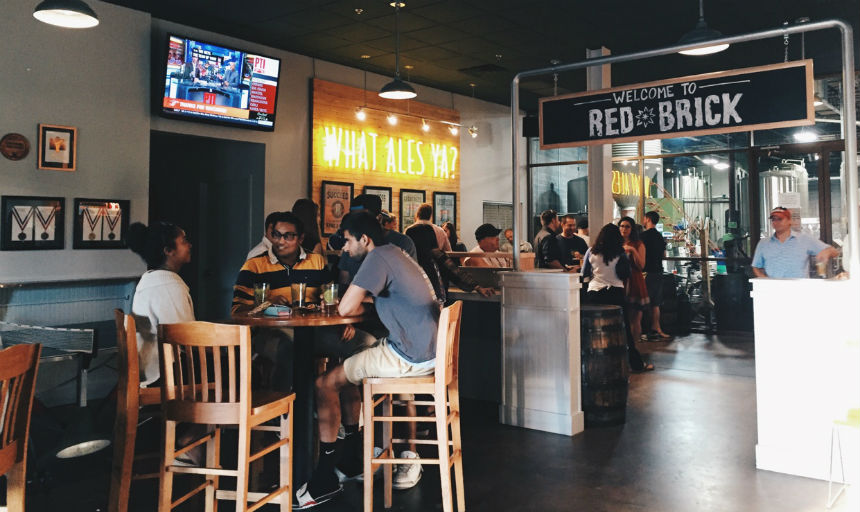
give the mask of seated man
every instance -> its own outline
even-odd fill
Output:
[[[499,248],[499,240],[498,235],[502,231],[491,224],[487,223],[480,226],[475,230],[475,235],[478,245],[469,251],[474,253],[491,252],[498,252]],[[473,258],[469,257],[464,260],[464,266],[486,267],[509,267],[510,265],[506,258],[482,257]]]
[[[299,510],[310,508],[330,500],[342,491],[334,470],[341,450],[346,454],[362,453],[360,436],[348,434],[357,432],[361,400],[358,387],[365,377],[408,377],[433,374],[435,366],[435,342],[440,308],[422,270],[415,261],[398,248],[390,244],[384,244],[381,227],[374,216],[366,212],[350,214],[344,221],[345,251],[363,262],[341,301],[338,310],[341,315],[361,314],[364,310],[364,300],[372,297],[381,320],[390,333],[376,345],[352,356],[317,379],[317,406],[320,444],[318,464],[310,480],[296,490],[293,508]],[[336,446],[338,427],[342,422],[347,433],[347,437],[342,448]],[[361,471],[361,457],[352,457],[342,465],[353,466],[356,473]]]
[[[269,283],[267,300],[275,304],[292,304],[291,284],[307,282],[308,302],[319,301],[319,288],[323,283],[331,281],[331,275],[326,269],[324,256],[317,254],[309,254],[300,247],[305,232],[301,220],[290,212],[276,212],[267,218],[267,234],[272,244],[268,250],[250,258],[243,265],[235,282],[232,306],[233,315],[254,308],[254,285],[258,283]],[[257,329],[254,338],[255,350],[276,364],[272,387],[280,391],[289,391],[292,383],[292,329]],[[340,357],[348,355],[374,341],[367,334],[359,333],[350,326],[345,328],[335,327],[317,330],[317,337],[315,341],[315,352],[322,355]]]

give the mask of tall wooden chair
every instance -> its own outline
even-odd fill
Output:
[[[236,512],[253,511],[269,502],[280,503],[281,512],[291,511],[293,402],[296,395],[274,392],[251,393],[251,339],[249,326],[227,325],[204,322],[159,325],[158,329],[160,362],[162,383],[163,442],[160,473],[159,512],[168,512],[199,492],[205,491],[206,512],[215,512],[216,498],[236,500]],[[270,493],[248,492],[249,467],[252,462],[275,450],[279,450],[280,462],[278,488]],[[238,469],[223,469],[220,464],[221,425],[238,425]],[[176,427],[179,422],[209,425],[209,432],[184,447],[176,448]],[[173,499],[173,475],[177,473],[207,475],[203,483],[177,499]],[[207,450],[205,467],[185,467],[174,465],[175,458],[205,443]],[[280,439],[251,454],[251,430],[275,431]],[[236,477],[236,491],[218,490],[220,476]],[[279,425],[262,425],[274,419]],[[248,506],[249,499],[256,501]]]
[[[363,380],[363,413],[367,426],[364,430],[364,512],[373,512],[373,472],[380,464],[384,465],[384,497],[385,509],[392,506],[392,468],[394,464],[432,464],[439,465],[443,512],[453,512],[452,483],[450,469],[454,465],[457,493],[458,512],[465,512],[465,499],[463,483],[462,448],[460,429],[460,410],[458,384],[459,337],[462,306],[461,300],[442,310],[437,333],[436,367],[433,375],[424,377],[394,378],[368,378]],[[413,401],[417,405],[428,405],[434,408],[433,416],[423,417],[393,416],[392,395],[413,394],[433,395],[434,401]],[[392,439],[392,422],[411,422],[435,422],[437,433],[437,440]],[[438,449],[438,458],[404,459],[395,458],[393,443],[409,443],[436,445]],[[374,422],[383,422],[383,452],[377,457],[373,458],[374,440]],[[382,416],[376,415],[374,410],[382,403]]]
[[[158,458],[158,453],[140,455],[135,457],[136,438],[141,406],[161,404],[161,391],[159,387],[140,388],[139,363],[136,336],[136,324],[133,316],[124,314],[122,310],[114,309],[117,334],[118,361],[117,406],[113,442],[114,448],[108,506],[109,512],[126,512],[128,508],[131,480],[158,478],[159,473],[133,473],[133,461],[147,458]]]
[[[30,419],[41,344],[14,346],[0,351],[0,474],[7,476],[7,508],[9,512],[24,512],[26,492],[26,461]]]

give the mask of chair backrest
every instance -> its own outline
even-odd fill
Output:
[[[15,345],[0,352],[0,474],[4,474],[16,463],[23,461],[26,456],[26,450],[33,397],[41,346],[37,344]]]
[[[162,324],[158,326],[159,349],[162,383],[162,399],[165,409],[165,418],[180,421],[191,421],[199,423],[238,423],[242,418],[250,415],[251,377],[251,343],[250,328],[246,326],[220,324],[198,321],[175,324]]]
[[[462,308],[462,301],[457,301],[453,304],[443,309],[439,318],[436,342],[436,360],[435,377],[437,384],[441,383],[446,386],[458,379],[459,347],[460,328]]]

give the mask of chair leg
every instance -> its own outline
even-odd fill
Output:
[[[448,408],[446,402],[446,398],[445,393],[436,393],[435,400],[435,411],[437,435],[437,442],[439,458],[440,482],[443,512],[453,512],[453,502],[451,480],[449,445],[449,436],[446,418]]]
[[[7,507],[9,512],[25,512],[26,484],[26,458],[18,463],[13,465],[6,474],[7,480]]]
[[[173,473],[166,470],[174,463],[176,421],[163,420],[162,437],[162,453],[160,459],[161,465],[159,479],[159,497],[158,512],[171,512]]]
[[[456,383],[448,391],[448,397],[451,411],[454,415],[451,425],[451,432],[453,444],[453,453],[458,454],[458,458],[454,463],[454,468],[457,500],[458,512],[465,512],[466,507],[465,502],[465,494],[463,468],[463,461],[462,446],[460,424],[460,415],[459,392]]]
[[[208,426],[207,432],[213,434],[213,438],[206,443],[206,467],[213,468],[218,467],[220,455],[220,429],[216,426]],[[205,489],[205,512],[217,512],[217,506],[216,496],[219,480],[217,475],[207,475],[207,478],[211,479],[212,484]]]
[[[243,512],[246,510],[248,501],[248,488],[251,429],[244,423],[239,426],[238,433],[238,456],[236,488],[236,501],[235,508],[236,512]]]
[[[371,388],[369,384],[364,384],[363,401],[362,405],[363,409],[364,425],[363,452],[363,484],[364,512],[373,512],[373,471],[372,464],[375,426],[373,420],[373,397],[371,393]]]
[[[124,411],[117,411],[114,429],[112,469],[108,503],[108,512],[126,512],[128,507],[131,479],[133,469],[134,453],[136,441],[137,424],[139,417],[139,411],[136,406]]]
[[[392,505],[393,464],[386,464],[383,466],[384,480],[384,507],[389,510]],[[392,458],[396,458],[394,447],[392,441],[393,422],[387,421],[383,423],[383,445],[389,449]],[[393,406],[392,402],[393,396],[388,393],[382,403],[383,415],[389,417],[393,416]]]
[[[292,476],[291,472],[292,468],[293,424],[293,413],[291,407],[286,418],[281,417],[280,422],[280,439],[290,439],[290,442],[284,445],[279,448],[279,483],[280,487],[289,486],[289,492],[280,495],[280,512],[291,512],[292,508],[292,497],[293,491]]]

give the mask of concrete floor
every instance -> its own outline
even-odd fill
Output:
[[[498,425],[494,404],[468,401],[463,404],[463,426],[467,505],[469,511],[523,510],[546,511],[617,511],[714,512],[737,511],[780,512],[825,510],[826,482],[755,470],[754,452],[756,437],[754,361],[752,337],[693,335],[666,343],[641,343],[642,352],[658,367],[655,372],[631,376],[626,425],[588,430],[574,438]],[[51,478],[46,486],[33,484],[28,511],[78,510],[85,511],[104,510],[109,465],[107,453],[62,463],[53,462],[48,465]],[[429,469],[418,487],[394,494],[395,511],[439,511],[438,475]],[[318,507],[320,511],[361,511],[361,486],[352,482],[337,501]],[[132,510],[154,511],[155,486],[145,482],[133,486]],[[833,510],[860,510],[857,488],[850,488]],[[377,487],[376,510],[382,510],[381,489]]]

